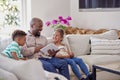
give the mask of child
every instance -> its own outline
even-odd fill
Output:
[[[11,45],[10,43],[2,53],[2,55],[6,56],[13,59],[18,60],[23,59],[21,60],[26,60],[26,57],[25,59],[21,53],[20,45],[21,46],[23,46],[25,44],[26,38],[26,33],[24,31],[20,30],[15,30],[12,34],[12,38],[13,42],[12,40]]]
[[[84,80],[84,79],[80,73],[79,68],[78,70],[78,66],[79,66],[81,70],[85,73],[86,76],[89,76],[90,74],[85,64],[81,58],[78,58],[74,57],[74,54],[68,50],[66,46],[63,44],[62,45],[62,41],[64,36],[64,31],[62,29],[58,29],[56,30],[55,31],[53,37],[53,42],[57,47],[58,45],[59,50],[60,49],[58,53],[57,51],[57,55],[56,53],[55,57],[60,58],[65,58],[63,59],[67,61],[67,62],[71,67],[76,76],[77,76],[78,80]]]

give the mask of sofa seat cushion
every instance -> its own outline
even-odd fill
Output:
[[[95,64],[108,64],[109,63],[110,64],[116,62],[120,62],[120,55],[86,55],[82,56],[77,56],[81,58],[85,61],[85,64],[86,62],[89,66],[90,68],[90,72],[92,69],[92,65]]]

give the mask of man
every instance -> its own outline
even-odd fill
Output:
[[[51,72],[59,73],[64,76],[69,80],[70,80],[68,68],[67,62],[64,60],[63,60],[53,57],[55,55],[55,51],[53,50],[51,50],[49,51],[51,58],[49,58],[46,56],[47,57],[43,56],[43,55],[40,51],[40,49],[47,45],[47,40],[43,35],[42,37],[41,32],[43,27],[43,23],[41,19],[37,18],[32,18],[31,22],[30,23],[30,30],[29,30],[27,35],[26,38],[26,43],[22,48],[22,53],[25,57],[30,58],[37,58],[42,62],[43,66],[44,69]],[[55,70],[58,69],[58,71]]]

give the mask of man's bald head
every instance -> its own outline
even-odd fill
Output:
[[[40,35],[41,30],[42,32],[43,23],[41,19],[37,18],[32,18],[30,22],[30,31],[35,37],[39,37]]]
[[[38,23],[42,25],[43,27],[43,23],[41,19],[35,17],[33,18],[32,18],[30,22],[30,26],[32,26]]]

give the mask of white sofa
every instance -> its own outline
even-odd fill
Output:
[[[19,61],[8,58],[0,54],[0,80],[56,80],[56,78],[58,78],[62,80],[67,80],[64,76],[54,73],[46,71],[43,69],[42,64],[39,60],[32,59],[24,61],[25,60],[19,60]],[[8,38],[4,38],[0,39],[0,52],[2,52],[7,45],[12,41],[10,37],[6,37]]]
[[[111,68],[116,69],[116,68],[120,70],[120,40],[118,38],[117,31],[115,30],[110,30],[110,31],[100,34],[94,35],[86,34],[88,35],[73,34],[67,35],[64,40],[64,43],[68,43],[66,44],[68,45],[70,50],[74,53],[76,57],[81,58],[83,59],[87,66],[90,72],[92,72],[92,67],[93,63],[95,65],[99,65],[111,67]],[[118,75],[113,74],[103,71],[97,70],[97,80],[120,80],[120,76]],[[74,74],[70,68],[70,70],[71,80],[77,80],[76,76]],[[81,73],[83,74],[82,71]]]
[[[66,35],[63,42],[68,45],[70,50],[75,54],[75,56],[79,58],[79,57],[83,59],[87,66],[90,72],[92,72],[92,66],[93,64],[97,64],[107,66],[114,68],[120,68],[120,51],[119,53],[120,47],[119,49],[120,45],[119,44],[120,40],[115,41],[117,40],[115,39],[118,39],[118,36],[115,30],[111,30],[102,34],[96,35],[83,35],[77,34],[73,35],[75,34]],[[97,80],[120,80],[120,76],[119,75],[115,75],[110,73],[107,73],[103,71],[97,71]],[[5,69],[0,65],[0,78],[2,78],[6,80],[10,80],[9,79],[5,79],[5,76],[7,77],[10,76],[8,77],[13,77],[14,79],[10,78],[13,80],[19,80],[15,77],[17,76],[13,74],[15,73],[12,73]],[[103,48],[105,48],[104,45],[102,47],[98,47],[98,45],[96,45],[95,46],[94,41],[97,41],[98,43],[98,44],[102,44],[99,42],[105,43],[104,41],[117,44],[118,42],[118,45],[110,44],[114,46],[112,47],[106,47],[112,49],[109,51],[110,50],[106,51],[100,49]],[[9,37],[8,39],[4,39],[0,40],[0,53],[11,41],[11,40]],[[69,65],[69,69],[71,80],[77,80],[76,76],[75,76],[70,67]],[[100,40],[102,41],[98,41],[97,40],[96,38],[100,38],[101,39],[97,39]],[[97,50],[99,51],[96,51],[96,47],[99,48],[101,48]],[[93,42],[90,43],[90,38]],[[6,73],[7,75],[6,74],[3,78],[2,76]],[[118,46],[118,52],[116,49]],[[115,48],[115,52],[114,50],[113,48]],[[85,75],[81,72],[83,75],[83,76]],[[108,41],[105,40],[108,39]],[[49,40],[50,42],[50,39]],[[4,71],[4,74],[3,73]]]

